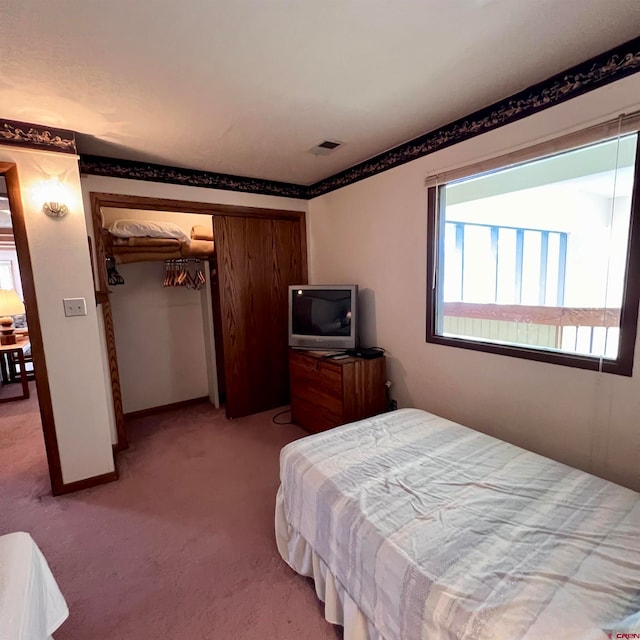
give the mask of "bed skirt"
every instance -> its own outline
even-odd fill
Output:
[[[344,630],[343,640],[385,640],[330,571],[324,562],[311,547],[299,532],[289,525],[286,517],[282,487],[280,487],[276,496],[275,526],[276,542],[279,553],[288,565],[299,574],[313,579],[317,596],[325,605],[324,617],[328,622],[343,626]]]

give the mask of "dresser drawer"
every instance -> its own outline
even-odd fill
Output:
[[[341,412],[336,412],[330,407],[323,404],[319,404],[315,399],[308,400],[292,395],[291,404],[292,422],[311,432],[320,432],[345,423]]]
[[[340,370],[336,371],[326,366],[326,363],[318,362],[318,369],[306,366],[306,363],[299,367],[295,363],[290,372],[290,390],[292,405],[295,399],[324,407],[328,411],[339,416],[343,413],[342,375]]]
[[[331,393],[342,393],[342,368],[331,361],[321,359],[292,351],[290,358],[290,378],[321,386]]]
[[[325,359],[319,355],[302,351],[291,350],[289,355],[291,408],[293,422],[309,431],[318,432],[372,415],[384,410],[385,395],[384,378],[385,372],[384,359],[366,360],[351,358],[337,360]]]

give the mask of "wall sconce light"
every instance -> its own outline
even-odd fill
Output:
[[[47,200],[43,203],[43,211],[49,216],[55,218],[62,218],[68,214],[69,210],[67,206],[64,202],[64,197],[63,188],[58,176],[51,176],[44,186],[44,192],[46,195]]]

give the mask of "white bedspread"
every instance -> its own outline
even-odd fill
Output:
[[[370,625],[370,633],[390,640],[603,640],[640,632],[640,494],[419,410],[401,410],[301,439],[284,448],[281,455],[281,483],[276,521],[279,552],[299,572],[300,543],[309,546],[313,561],[329,571],[334,590],[344,590],[347,600],[355,603]]]
[[[57,629],[68,616],[68,608],[44,557],[29,534],[21,532],[0,536],[0,640],[45,640]]]

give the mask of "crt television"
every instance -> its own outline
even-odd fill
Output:
[[[357,285],[291,285],[289,289],[289,347],[326,350],[343,350],[357,348],[357,305],[358,289]]]

